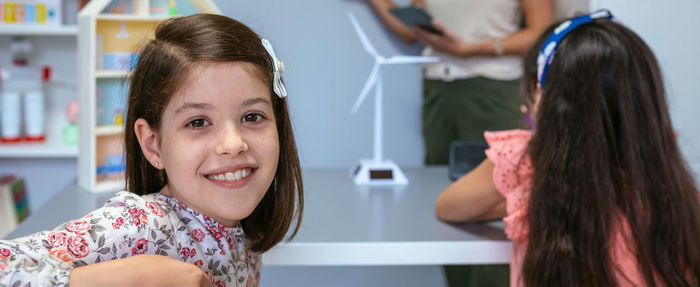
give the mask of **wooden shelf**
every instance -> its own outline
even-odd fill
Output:
[[[101,79],[108,78],[126,78],[130,76],[130,71],[126,70],[99,70],[95,72],[96,79],[97,78],[103,78]]]
[[[62,26],[48,25],[35,25],[13,24],[0,24],[0,35],[24,35],[47,36],[76,36],[78,32],[77,26],[71,25]]]
[[[75,158],[78,154],[78,146],[67,146],[59,144],[45,143],[20,143],[18,144],[0,144],[0,158]]]
[[[107,125],[103,126],[98,126],[95,130],[95,135],[98,136],[105,136],[118,135],[122,133],[124,129],[124,127],[123,126],[113,125]]]

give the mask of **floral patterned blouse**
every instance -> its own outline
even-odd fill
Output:
[[[142,196],[123,191],[116,194],[102,207],[78,220],[67,222],[52,231],[44,231],[13,240],[0,240],[0,286],[67,286],[71,269],[89,264],[143,254],[163,255],[199,266],[211,279],[213,286],[258,286],[261,264],[260,254],[248,250],[242,227],[227,227],[206,216],[196,212],[174,198],[159,193]]]

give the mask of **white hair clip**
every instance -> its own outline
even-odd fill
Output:
[[[284,70],[283,62],[278,59],[270,42],[266,39],[262,39],[262,43],[265,48],[270,56],[272,60],[273,64],[274,72],[273,88],[275,93],[281,98],[285,98],[287,96],[287,92],[285,87],[283,83],[282,84],[281,74]]]

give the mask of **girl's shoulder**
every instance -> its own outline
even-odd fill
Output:
[[[506,196],[515,191],[522,191],[522,187],[528,184],[532,175],[532,167],[528,152],[528,148],[529,142],[532,137],[532,132],[525,130],[505,130],[507,131],[485,132],[485,138],[489,146],[485,153],[487,157],[494,165],[494,182],[497,189]]]
[[[128,191],[120,191],[113,196],[104,204],[102,208],[96,210],[92,213],[100,213],[105,214],[110,213],[116,216],[120,215],[126,218],[130,218],[134,222],[140,222],[145,224],[150,222],[152,224],[158,222],[157,226],[169,225],[168,214],[173,213],[173,208],[161,197],[156,194],[139,195]]]
[[[485,131],[484,136],[489,146],[497,145],[506,143],[513,144],[528,144],[533,135],[532,131],[520,129],[511,129],[513,130],[491,131]]]
[[[128,191],[120,191],[113,196],[105,203],[104,207],[115,207],[117,208],[122,207],[128,209],[134,208],[143,209],[147,209],[151,210],[156,209],[155,204],[162,208],[170,209],[169,204],[161,197],[156,194],[139,195]]]
[[[502,166],[508,168],[520,166],[526,158],[529,163],[528,152],[528,146],[532,136],[532,132],[527,130],[506,130],[502,131],[485,131],[484,136],[489,147],[485,152],[487,157],[494,165],[496,167]]]
[[[116,193],[105,203],[104,207],[132,207],[141,206],[145,205],[145,199],[141,196],[131,192],[127,191],[121,191]]]

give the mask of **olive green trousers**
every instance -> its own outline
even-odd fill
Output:
[[[519,80],[505,81],[494,80],[482,77],[450,81],[432,80],[428,79],[424,80],[424,89],[422,115],[422,128],[425,145],[425,163],[429,165],[447,165],[449,155],[449,146],[452,141],[473,140],[484,140],[483,132],[487,130],[503,130],[525,127],[524,116],[520,109],[522,101],[519,95]],[[453,287],[471,286],[484,287],[509,287],[509,265],[452,265],[443,267],[448,286]]]
[[[448,164],[449,148],[451,141],[474,140],[484,140],[483,131],[504,130],[524,127],[525,123],[520,107],[522,102],[519,95],[519,80],[503,81],[490,79],[483,77],[470,78],[448,81],[425,79],[423,84],[422,131],[425,144],[425,163],[429,165],[444,165]]]

